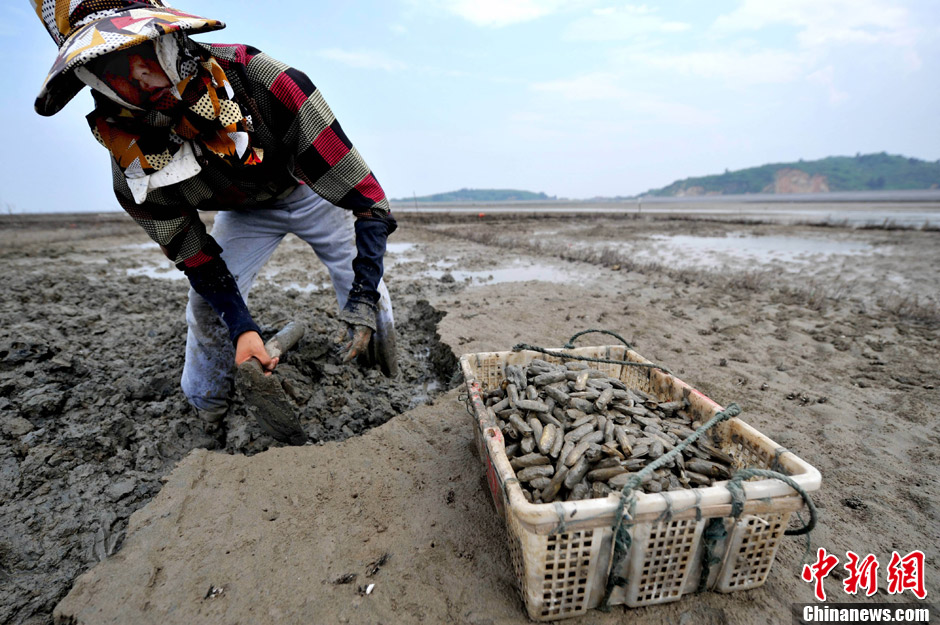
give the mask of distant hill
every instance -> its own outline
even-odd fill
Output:
[[[531,200],[550,200],[554,198],[543,193],[537,193],[523,190],[505,189],[465,189],[460,190],[415,197],[400,198],[392,201],[399,202],[483,202],[522,201]]]
[[[761,193],[814,193],[834,191],[850,191],[928,189],[940,188],[940,162],[930,162],[883,152],[852,157],[835,156],[817,160],[769,164],[717,175],[689,178],[675,182],[665,187],[648,191],[646,195],[657,196],[683,196]]]

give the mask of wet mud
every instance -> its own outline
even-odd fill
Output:
[[[37,265],[0,275],[0,428],[0,623],[45,623],[78,574],[120,549],[129,516],[156,495],[167,472],[193,449],[204,448],[224,453],[252,455],[281,444],[263,433],[247,407],[240,389],[221,427],[209,433],[178,387],[185,341],[185,289],[175,282],[132,276],[91,263],[48,261],[64,253],[39,249]],[[283,355],[276,374],[311,441],[334,441],[357,435],[433,398],[455,383],[456,358],[434,333],[442,315],[421,298],[403,297],[396,301],[401,372],[397,380],[388,379],[378,371],[340,364],[330,340],[342,326],[335,316],[336,303],[331,292],[297,293],[260,285],[252,294],[266,340],[290,318],[302,318],[309,329],[295,348]]]
[[[208,435],[179,390],[184,338],[185,281],[147,278],[144,268],[167,264],[130,219],[119,216],[7,221],[0,233],[0,624],[51,623],[56,608],[63,622],[98,623],[362,622],[526,624],[502,526],[471,450],[472,422],[455,389],[456,354],[505,350],[520,341],[553,348],[587,327],[612,329],[717,402],[741,404],[742,419],[821,470],[824,482],[814,497],[821,516],[811,544],[834,553],[873,553],[884,563],[893,551],[930,550],[940,539],[938,473],[938,261],[937,233],[748,224],[753,236],[832,237],[866,246],[866,254],[836,255],[803,263],[746,264],[728,255],[717,266],[686,269],[631,258],[665,235],[736,236],[742,224],[591,216],[572,218],[402,216],[386,263],[399,337],[401,382],[339,363],[330,349],[338,324],[325,270],[301,241],[284,240],[248,301],[267,338],[294,318],[309,324],[304,340],[284,356],[277,373],[307,435],[320,444],[285,448],[262,433],[240,395],[219,430]],[[812,601],[812,587],[799,578],[806,542],[784,540],[765,586],[747,592],[698,594],[652,608],[586,614],[570,624],[788,622],[791,603]],[[392,554],[376,576],[366,579],[367,564]],[[842,593],[839,579],[825,582],[843,601],[865,601]],[[879,601],[908,601],[909,594],[889,596],[881,584]],[[355,583],[332,584],[347,573],[359,575]],[[356,588],[375,582],[376,591],[364,596]],[[940,591],[928,572],[928,595]],[[206,598],[210,586],[225,591]]]

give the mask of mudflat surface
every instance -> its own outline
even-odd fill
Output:
[[[517,593],[504,530],[491,504],[472,445],[472,422],[460,400],[454,357],[470,352],[505,350],[520,342],[557,347],[580,329],[617,330],[647,358],[661,363],[721,404],[740,403],[746,421],[821,470],[820,524],[811,541],[833,553],[875,554],[881,563],[879,600],[914,600],[887,595],[884,569],[892,552],[926,552],[928,596],[940,591],[932,571],[938,540],[938,319],[940,232],[858,229],[646,218],[403,215],[387,256],[387,276],[402,340],[403,379],[337,365],[327,339],[337,329],[327,276],[311,251],[295,239],[285,240],[253,290],[248,303],[264,328],[272,333],[288,319],[305,317],[312,331],[280,368],[314,444],[288,449],[263,436],[249,414],[236,403],[221,432],[207,434],[180,393],[186,288],[136,226],[120,216],[22,219],[0,229],[0,320],[0,623],[47,623],[106,623],[277,622],[290,623],[528,623]],[[764,587],[728,595],[705,593],[656,607],[588,614],[570,623],[789,623],[789,604],[812,601],[812,587],[799,579],[805,540],[785,538]],[[841,591],[842,569],[825,582],[831,598],[855,600]],[[601,336],[581,338],[582,344],[607,343]]]

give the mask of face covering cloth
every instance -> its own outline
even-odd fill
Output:
[[[142,204],[150,190],[179,182],[197,174],[202,170],[197,157],[210,153],[230,167],[252,166],[261,163],[263,151],[251,145],[251,121],[234,98],[234,92],[223,70],[216,60],[194,45],[188,45],[184,35],[167,35],[153,41],[157,60],[172,84],[153,100],[140,106],[133,105],[117,94],[102,77],[83,66],[75,74],[93,89],[96,107],[86,118],[96,139],[110,151],[124,174],[136,202]],[[135,54],[132,47],[126,54]]]

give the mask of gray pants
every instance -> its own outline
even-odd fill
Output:
[[[302,184],[286,198],[266,209],[219,211],[211,234],[223,250],[221,256],[237,282],[241,295],[246,298],[258,273],[285,235],[292,233],[308,243],[329,271],[340,309],[344,306],[354,278],[352,262],[357,253],[355,242],[354,218],[351,212],[333,205]],[[225,326],[205,299],[190,288],[186,317],[188,329],[184,366],[181,381],[182,390],[192,405],[200,411],[218,412],[225,409],[232,395],[234,374],[234,349]],[[392,307],[384,281],[380,281],[378,288],[380,296],[376,335],[381,336],[394,326]]]

